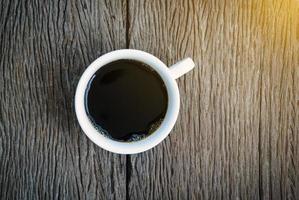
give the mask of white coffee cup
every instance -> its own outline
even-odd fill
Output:
[[[110,52],[98,58],[87,67],[80,79],[76,90],[75,99],[75,112],[80,125],[86,135],[97,145],[104,149],[115,153],[124,154],[133,154],[142,152],[150,149],[157,145],[166,138],[174,126],[178,116],[180,104],[180,98],[177,84],[175,80],[189,71],[194,68],[195,65],[191,58],[184,59],[168,68],[165,64],[156,57],[148,53],[139,50],[129,49],[123,49]],[[148,136],[138,141],[126,142],[122,142],[110,139],[99,132],[93,125],[89,119],[85,107],[85,94],[89,81],[98,69],[107,64],[120,59],[127,59],[139,61],[145,63],[157,72],[163,80],[167,90],[168,96],[168,105],[165,117],[158,129]]]

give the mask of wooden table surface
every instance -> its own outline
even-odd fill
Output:
[[[65,1],[57,0],[0,0],[0,199],[175,199],[299,199],[299,0],[198,0],[188,1],[140,0],[94,1],[76,0]],[[150,151],[131,156],[113,154],[98,147],[85,136],[77,123],[74,111],[74,93],[79,77],[87,66],[96,58],[109,51],[123,48],[133,48],[150,52],[169,65],[187,56],[193,57],[197,68],[177,81],[181,95],[181,109],[176,125],[167,139]]]

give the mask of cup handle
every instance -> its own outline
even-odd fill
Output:
[[[170,71],[171,74],[174,79],[176,79],[182,76],[191,70],[195,67],[195,64],[192,59],[188,57],[189,58],[186,58],[169,67]]]

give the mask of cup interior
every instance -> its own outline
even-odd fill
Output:
[[[95,143],[102,148],[115,153],[126,154],[132,154],[145,151],[159,144],[169,133],[173,127],[177,118],[179,110],[179,93],[177,85],[170,73],[168,68],[164,63],[154,56],[143,51],[127,49],[123,49],[110,52],[100,57],[90,64],[81,77],[78,84],[75,97],[75,108],[78,121],[85,134]],[[109,138],[100,133],[91,122],[87,114],[85,106],[85,94],[88,84],[94,73],[103,66],[111,62],[123,59],[135,60],[146,64],[159,74],[165,85],[168,97],[168,104],[165,116],[159,127],[152,133],[140,140],[129,142],[117,141]]]

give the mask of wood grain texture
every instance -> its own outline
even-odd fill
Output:
[[[266,41],[263,48],[264,50],[261,54],[263,64],[261,67],[261,114],[260,131],[261,155],[260,153],[261,187],[263,196],[267,198],[286,199],[298,199],[299,185],[299,156],[298,152],[299,146],[298,140],[299,132],[298,126],[295,125],[299,123],[298,116],[298,105],[296,105],[296,97],[298,101],[298,87],[299,79],[295,75],[299,67],[298,34],[296,37],[296,25],[298,30],[299,9],[297,1],[285,1],[280,2],[276,2],[265,11],[265,16],[263,20],[263,26],[268,28],[263,28],[262,37]]]
[[[94,145],[81,131],[75,117],[73,101],[75,89],[80,75],[88,64],[102,54],[114,49],[125,48],[126,42],[125,29],[126,1],[59,1],[0,1],[0,145],[0,199],[124,199],[126,194],[125,186],[126,176],[126,158],[103,150]]]
[[[299,199],[299,6],[299,0],[211,0],[165,0],[140,1],[128,0],[109,1],[105,0],[85,1],[81,0],[61,1],[42,1],[1,0],[0,5],[0,199],[279,199]],[[137,155],[127,156],[117,155],[104,151],[92,143],[81,131],[74,114],[73,98],[78,79],[88,64],[104,53],[119,48],[136,48],[152,53],[169,65],[187,56],[192,57],[197,66],[194,70],[177,80],[181,96],[181,109],[177,123],[168,138],[152,150]]]
[[[149,152],[132,156],[130,187],[129,195],[137,199],[298,199],[299,184],[298,101],[298,84],[299,50],[298,26],[299,20],[298,1],[237,1],[129,1],[130,31],[130,47],[148,51],[158,56],[163,61],[170,65],[183,58],[189,56],[195,60],[197,68],[178,80],[181,97],[181,106],[180,115],[174,130],[164,142]]]

